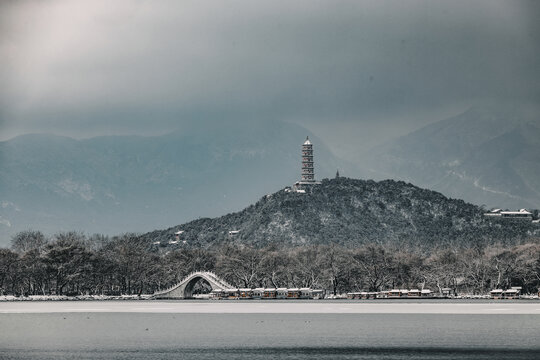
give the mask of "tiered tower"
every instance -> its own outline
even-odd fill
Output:
[[[307,136],[305,141],[302,145],[302,163],[301,180],[296,182],[293,186],[291,190],[302,193],[311,192],[313,186],[321,183],[315,180],[314,166],[313,153],[313,145]]]
[[[308,137],[307,136],[305,141],[302,146],[302,166],[301,181],[309,183],[315,182],[314,166],[313,159],[313,146]]]

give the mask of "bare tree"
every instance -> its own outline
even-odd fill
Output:
[[[11,246],[12,250],[20,254],[24,253],[28,251],[36,249],[36,250],[40,251],[46,246],[48,242],[43,233],[39,231],[30,230],[26,230],[18,233],[13,236],[11,240]]]
[[[0,294],[4,295],[5,294],[13,292],[13,287],[15,286],[15,282],[17,275],[17,264],[19,260],[18,254],[8,249],[0,249]]]
[[[218,254],[216,266],[217,271],[229,281],[240,285],[244,287],[254,287],[262,285],[261,277],[262,271],[263,271],[261,262],[262,258],[262,255],[260,250],[249,247],[225,246]]]
[[[427,267],[425,275],[427,279],[437,287],[441,295],[442,293],[442,288],[448,287],[453,289],[453,292],[456,293],[459,280],[463,275],[463,270],[459,261],[459,257],[456,251],[449,249],[444,249],[436,252],[429,257],[426,262]]]
[[[73,291],[78,292],[83,277],[92,271],[92,264],[91,259],[93,254],[84,246],[84,236],[75,232],[68,232],[66,233],[59,233],[55,235],[55,241],[47,245],[43,258],[44,263],[55,284],[55,294],[62,294],[66,286],[71,286]]]

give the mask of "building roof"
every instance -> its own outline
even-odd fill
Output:
[[[311,141],[310,141],[308,136],[307,135],[306,140],[303,144],[304,145],[310,145],[312,144]]]
[[[519,211],[501,211],[501,214],[517,215],[518,214],[532,215],[532,213],[524,209],[520,209]]]

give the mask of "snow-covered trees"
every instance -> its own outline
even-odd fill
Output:
[[[91,294],[107,294],[114,295],[151,293],[175,284],[192,271],[202,270],[213,271],[233,285],[239,287],[302,287],[323,288],[333,293],[363,290],[374,291],[396,288],[428,288],[436,292],[448,287],[457,293],[485,293],[494,288],[523,287],[523,293],[536,292],[540,284],[540,239],[531,239],[528,243],[512,246],[499,244],[468,247],[441,247],[429,250],[405,246],[397,247],[391,244],[368,244],[356,247],[345,247],[337,245],[313,245],[290,247],[275,245],[259,248],[233,242],[206,248],[182,247],[172,250],[154,245],[136,234],[125,234],[117,237],[95,236],[87,237],[74,231],[57,234],[38,243],[45,245],[21,247],[18,240],[13,242],[13,249],[0,249],[0,295]],[[27,239],[27,234],[16,239]]]

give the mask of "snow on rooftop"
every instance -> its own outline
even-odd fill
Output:
[[[521,209],[518,211],[502,211],[501,214],[519,214],[532,215],[532,213],[531,213],[525,209]]]

